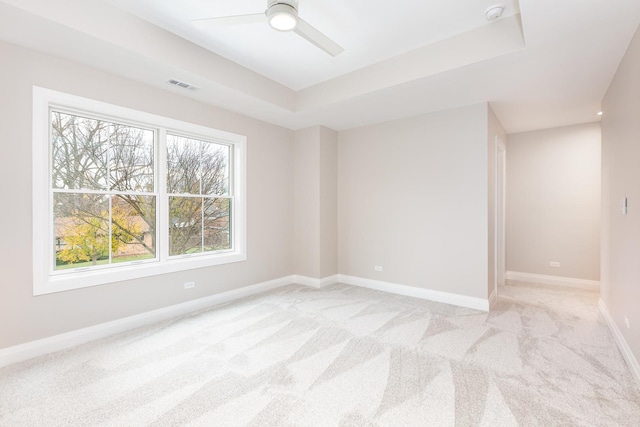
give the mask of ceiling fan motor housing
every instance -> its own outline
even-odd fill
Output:
[[[274,5],[279,4],[285,4],[290,6],[297,10],[298,8],[298,0],[267,0],[267,4],[268,2],[267,9]]]

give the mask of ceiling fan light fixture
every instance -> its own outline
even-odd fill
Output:
[[[298,20],[297,10],[291,5],[284,3],[276,3],[267,8],[266,15],[269,23],[271,27],[279,31],[290,31],[296,28]]]

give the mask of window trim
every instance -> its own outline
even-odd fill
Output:
[[[40,295],[181,271],[243,261],[247,260],[246,225],[246,136],[236,134],[69,94],[33,86],[32,192],[33,294]],[[51,107],[58,107],[64,110],[93,115],[106,119],[112,119],[120,123],[130,123],[156,130],[159,143],[154,147],[156,164],[158,242],[156,246],[156,258],[135,263],[102,269],[76,270],[68,274],[53,274],[51,247],[53,232],[50,165],[51,147],[49,137]],[[161,150],[166,150],[165,141],[166,133],[186,135],[224,144],[230,146],[230,173],[233,177],[233,188],[228,189],[234,200],[231,216],[233,249],[205,254],[164,257],[163,252],[168,252],[168,230],[163,230],[168,221],[165,209],[168,197],[164,180],[158,178],[166,176],[166,164],[162,160]]]

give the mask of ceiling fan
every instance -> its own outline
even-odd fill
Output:
[[[344,51],[342,47],[311,25],[305,21],[298,17],[298,0],[267,0],[267,10],[263,13],[229,16],[200,19],[192,21],[198,28],[207,28],[230,25],[237,25],[264,22],[268,22],[273,29],[285,32],[292,31],[305,39],[332,56],[336,56]]]

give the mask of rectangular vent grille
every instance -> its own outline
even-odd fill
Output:
[[[194,86],[185,82],[173,79],[171,79],[167,81],[169,83],[176,86],[186,89],[194,90],[198,88]]]

